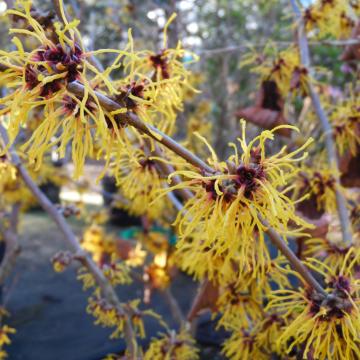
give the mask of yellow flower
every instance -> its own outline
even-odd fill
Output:
[[[307,85],[310,80],[308,72],[301,64],[299,51],[297,47],[291,45],[289,48],[280,51],[274,43],[270,42],[263,49],[262,53],[258,53],[255,49],[245,55],[243,60],[240,64],[240,66],[244,66],[248,65],[252,66],[251,72],[261,75],[261,81],[275,81],[282,97],[287,97],[289,92],[306,94],[308,89]]]
[[[91,288],[95,288],[95,293],[98,294],[100,293],[100,288],[98,287],[96,287],[96,282],[92,274],[88,272],[86,268],[82,267],[78,270],[78,274],[77,279],[80,280],[83,284],[83,290],[85,291]]]
[[[230,285],[225,288],[223,293],[218,300],[217,305],[219,312],[221,312],[221,317],[216,325],[219,327],[223,326],[226,330],[231,330],[235,323],[238,329],[242,328],[247,329],[251,323],[261,319],[262,313],[262,300],[254,297],[252,293],[239,291]]]
[[[348,266],[353,263],[353,267],[360,265],[360,251],[359,247],[360,239],[360,232],[353,232],[353,240],[352,244],[344,244],[341,234],[340,225],[337,221],[331,221],[326,236],[321,238],[308,238],[304,239],[304,247],[303,256],[306,257],[319,259],[336,273],[340,270],[346,260]],[[353,259],[358,259],[354,264]],[[353,268],[354,272],[356,272],[356,268]],[[351,275],[355,276],[355,273]]]
[[[324,211],[330,213],[336,212],[336,190],[344,191],[341,187],[335,183],[334,170],[324,169],[319,168],[315,170],[309,167],[305,167],[300,171],[296,181],[296,185],[294,188],[293,198],[295,199],[308,193],[310,199],[315,201],[318,211]]]
[[[241,252],[232,252],[231,256],[226,252],[223,254],[218,254],[215,248],[203,248],[203,243],[205,238],[204,234],[195,232],[190,238],[181,239],[177,242],[174,257],[175,264],[181,269],[199,281],[206,278],[214,282],[225,286],[231,284],[237,288],[241,287],[241,291],[246,290],[248,286],[252,287],[252,291],[257,291],[262,294],[268,292],[270,281],[274,282],[280,286],[284,286],[288,284],[287,275],[282,268],[286,262],[283,257],[279,257],[269,260],[267,252],[263,255],[267,260],[263,263],[259,264],[257,255],[247,261],[247,268],[240,267],[244,261],[243,256]],[[250,243],[248,249],[255,253],[259,251],[258,249],[252,249]],[[254,246],[257,246],[255,241]]]
[[[0,191],[1,195],[0,200],[0,207],[4,208],[9,205],[17,203],[21,203],[23,210],[36,202],[36,201],[33,195],[18,175],[16,167],[9,162],[6,155],[0,157]],[[34,177],[34,174],[31,175]]]
[[[252,359],[261,360],[269,360],[269,355],[263,353],[260,348],[256,343],[256,338],[255,333],[248,331],[244,329],[236,329],[232,334],[229,339],[224,342],[223,347],[222,353],[228,358],[232,360],[254,360]]]
[[[285,325],[285,321],[282,316],[275,313],[267,313],[260,322],[255,325],[256,333],[256,343],[258,347],[268,355],[276,353],[280,355],[280,354],[276,346],[276,342],[281,334],[283,326]]]
[[[165,199],[158,199],[158,190],[166,186],[166,180],[160,174],[155,162],[150,154],[144,147],[146,143],[140,138],[140,144],[132,144],[127,140],[123,140],[128,144],[120,151],[118,151],[112,164],[113,171],[122,196],[129,200],[124,206],[132,215],[146,215],[151,219],[158,219],[166,207],[170,203]]]
[[[175,333],[175,331],[171,331],[167,334],[161,334],[160,338],[152,340],[149,347],[144,356],[144,360],[195,360],[199,359],[198,353],[199,351],[195,346],[195,340],[184,330],[179,333]]]
[[[9,337],[10,334],[15,334],[16,332],[16,330],[15,329],[10,327],[7,325],[3,325],[0,330],[0,347],[4,347],[2,346],[11,344],[11,341]]]
[[[126,319],[126,315],[123,309],[126,309],[130,317],[135,334],[141,338],[145,338],[145,330],[143,320],[144,316],[150,316],[161,322],[161,317],[151,310],[139,310],[138,305],[139,307],[140,300],[136,299],[126,304],[122,304],[122,309],[117,308],[111,304],[105,299],[99,298],[95,296],[91,296],[88,301],[87,312],[96,318],[95,325],[99,325],[103,327],[113,328],[113,331],[110,337],[111,339],[123,337],[124,335],[124,330]]]
[[[137,267],[143,265],[146,257],[147,252],[143,250],[141,244],[137,243],[135,247],[131,250],[130,251],[128,257],[125,261],[128,266],[133,267]]]
[[[295,157],[310,143],[311,139],[299,149],[291,153],[286,153],[286,146],[273,156],[267,156],[265,148],[266,141],[274,139],[274,133],[278,128],[264,131],[247,145],[245,137],[245,122],[243,122],[243,137],[238,139],[243,152],[240,156],[236,147],[233,143],[235,154],[229,157],[227,162],[219,162],[215,153],[210,147],[213,157],[207,161],[217,171],[211,174],[194,169],[177,171],[170,176],[180,175],[187,179],[177,185],[170,187],[170,191],[186,187],[194,193],[194,197],[187,201],[183,210],[178,215],[175,223],[179,228],[180,242],[191,237],[195,233],[203,234],[203,239],[196,238],[201,241],[192,242],[193,246],[204,252],[211,251],[213,257],[221,256],[226,263],[239,254],[239,274],[243,272],[253,264],[257,264],[259,272],[264,268],[269,256],[264,237],[265,229],[258,216],[265,218],[274,229],[283,236],[300,235],[303,229],[311,226],[295,214],[295,203],[285,194],[292,188],[289,184],[299,170],[294,164],[303,159],[306,155]],[[297,228],[290,228],[289,222],[296,224]]]
[[[109,139],[109,124],[113,127],[118,125],[111,123],[111,114],[106,114],[100,106],[94,91],[95,86],[104,88],[111,93],[116,92],[107,78],[107,74],[100,73],[87,59],[92,53],[87,53],[83,47],[81,37],[77,29],[79,21],[75,20],[69,23],[63,17],[64,25],[55,22],[54,29],[55,33],[50,36],[46,30],[33,16],[31,10],[32,2],[25,0],[19,0],[19,9],[12,9],[7,12],[8,16],[16,16],[24,20],[25,28],[14,28],[9,30],[11,34],[18,34],[34,39],[36,44],[31,52],[25,51],[20,39],[14,35],[13,41],[16,46],[16,50],[10,52],[0,51],[0,63],[10,69],[0,73],[0,81],[12,80],[8,85],[10,91],[8,95],[0,99],[1,109],[0,114],[7,114],[9,118],[8,125],[10,144],[14,141],[22,125],[32,126],[30,117],[33,112],[40,112],[42,120],[33,131],[31,137],[21,148],[29,155],[30,162],[40,166],[45,153],[56,145],[59,145],[59,154],[63,158],[68,143],[72,142],[72,155],[75,165],[75,177],[79,177],[82,173],[85,157],[93,155],[93,137]],[[77,80],[84,86],[84,96],[80,99],[67,90],[67,85]],[[60,1],[61,9],[64,4]]]
[[[103,227],[93,224],[85,230],[83,236],[81,240],[81,245],[83,249],[90,252],[95,262],[99,264],[103,263],[107,259],[111,259],[112,255],[116,253],[116,247],[114,238],[110,235],[106,234]]]
[[[152,263],[144,268],[144,273],[143,280],[150,285],[151,288],[160,289],[165,289],[169,286],[170,282],[170,277],[169,270],[171,269],[171,265],[168,261],[168,257],[166,252],[162,252],[155,255]]]
[[[307,31],[312,35],[322,38],[330,35],[339,38],[348,38],[356,22],[356,17],[352,8],[351,2],[347,0],[317,0],[304,10],[303,17]]]
[[[151,253],[156,254],[160,254],[169,249],[169,241],[168,234],[158,231],[155,229],[151,229],[147,231],[142,231],[137,234],[137,240],[145,246]]]
[[[110,338],[118,338],[123,336],[123,334],[126,318],[125,314],[121,311],[110,304],[104,299],[98,299],[91,296],[88,301],[87,312],[92,315],[96,318],[95,325],[99,325],[103,327],[115,328]]]
[[[283,318],[275,313],[263,313],[257,320],[256,322],[252,322],[252,328],[243,328],[239,322],[235,322],[228,328],[233,331],[231,337],[225,341],[223,351],[224,354],[231,359],[268,359],[275,354],[281,355],[276,347],[276,341],[280,335],[285,322]],[[237,352],[234,350],[238,348]]]
[[[184,50],[179,42],[176,48],[168,48],[167,39],[167,28],[175,17],[173,14],[169,19],[164,28],[164,37],[163,48],[158,54],[148,50],[140,51],[134,51],[133,39],[129,30],[129,44],[127,49],[130,53],[124,60],[125,72],[128,74],[124,78],[114,81],[114,85],[117,90],[117,94],[114,98],[140,117],[144,122],[152,124],[161,130],[168,133],[172,133],[174,129],[177,112],[183,110],[183,100],[190,88],[194,93],[195,91],[190,84],[190,72],[186,69],[182,60],[187,52]],[[120,55],[106,71],[110,73],[114,69],[119,68]],[[197,60],[196,55],[189,53],[194,60],[186,62],[188,64]]]
[[[195,233],[190,237],[184,238],[179,240],[176,245],[177,248],[175,254],[174,259],[177,266],[197,280],[201,280],[206,277],[210,280],[221,283],[230,283],[233,279],[235,272],[234,264],[236,264],[241,260],[239,254],[234,254],[230,259],[225,252],[225,255],[215,253],[217,249],[205,248],[201,247],[205,238],[203,233],[195,231]]]
[[[66,270],[66,269],[71,263],[73,259],[73,254],[70,252],[57,252],[59,253],[55,254],[51,260],[55,271],[60,273]]]
[[[126,284],[130,284],[132,281],[130,274],[130,270],[128,266],[123,262],[116,262],[114,261],[115,257],[113,255],[113,260],[109,265],[105,264],[102,268],[104,274],[108,279],[113,286]]]
[[[359,256],[359,249],[354,245],[345,246],[341,243],[332,242],[332,241],[326,238],[314,238],[312,239],[306,239],[305,244],[306,248],[303,253],[304,257],[315,257],[319,259],[335,271],[339,269],[342,265],[345,257],[350,262],[355,258],[353,257]],[[348,252],[352,252],[349,258],[348,256]]]
[[[334,136],[339,153],[343,155],[348,149],[354,157],[358,153],[360,145],[360,98],[354,94],[352,94],[349,99],[345,100],[337,106],[333,108],[330,114],[330,120],[334,130]]]
[[[267,308],[276,310],[283,313],[283,317],[290,319],[284,327],[281,335],[277,341],[278,350],[284,349],[288,355],[292,351],[302,351],[304,358],[310,355],[319,360],[330,359],[357,359],[360,355],[360,343],[359,339],[360,329],[359,317],[360,307],[360,300],[359,296],[360,282],[352,277],[353,268],[357,258],[353,259],[349,265],[350,251],[346,257],[339,271],[335,272],[330,268],[319,261],[312,259],[308,261],[308,266],[323,275],[326,286],[326,296],[318,293],[312,289],[307,287],[298,291],[286,290],[273,291]]]

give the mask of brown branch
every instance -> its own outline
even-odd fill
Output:
[[[156,163],[160,171],[166,176],[170,175],[171,174],[175,171],[173,167],[169,164],[162,161],[157,161]],[[188,189],[184,188],[186,189],[177,189],[176,192],[178,194],[185,200],[188,200],[193,197],[193,193]],[[163,158],[163,154],[161,148],[160,150],[159,146],[155,145],[155,149],[152,153],[155,157]],[[176,175],[174,176],[173,176],[171,180],[171,184],[177,184],[181,182],[180,176]],[[174,204],[178,209],[178,206],[175,201],[175,200],[170,199]],[[171,194],[173,193],[168,193]]]
[[[169,305],[173,318],[175,319],[181,328],[184,328],[186,324],[186,320],[181,310],[177,301],[171,291],[170,288],[167,288],[162,291],[161,291]]]
[[[267,228],[265,231],[274,245],[280,250],[283,255],[287,258],[294,269],[300,274],[307,284],[308,284],[312,287],[317,291],[325,296],[327,296],[326,292],[323,288],[312,275],[305,265],[303,264],[295,254],[288,246],[286,243],[273,228],[270,227],[266,220],[262,218],[258,215],[263,225]]]
[[[340,189],[341,185],[338,173],[339,166],[336,148],[333,138],[333,131],[328,118],[321,104],[320,98],[312,83],[308,82],[308,87],[310,98],[311,98],[314,110],[320,122],[325,138],[325,142],[330,169],[334,170],[332,174],[336,183],[335,191],[336,195],[337,209],[340,221],[343,240],[348,245],[352,243],[352,239],[351,224],[346,204],[346,200]],[[311,66],[309,46],[303,21],[301,12],[295,0],[290,0],[292,6],[298,22],[298,43],[300,52],[301,60],[305,68],[311,73],[310,64]]]
[[[118,115],[124,122],[134,127],[141,132],[149,136],[165,146],[194,166],[209,173],[214,173],[214,169],[213,169],[194,154],[182,146],[170,137],[154,127],[143,122],[133,113],[129,113],[122,115]],[[102,94],[98,92],[95,92],[97,98],[101,106],[108,111],[115,111],[123,108],[121,105]],[[67,85],[67,89],[76,95],[82,97],[84,94],[84,88],[79,82],[73,82]]]
[[[83,264],[93,276],[97,284],[98,284],[105,299],[119,311],[119,312],[124,314],[125,318],[124,338],[129,352],[132,359],[137,359],[138,351],[135,335],[132,326],[130,316],[121,304],[114,289],[99,267],[97,266],[88,253],[84,252],[80,245],[76,236],[62,215],[53,204],[34,182],[23,165],[17,153],[10,147],[9,151],[13,165],[17,168],[19,174],[25,184],[37,200],[44,210],[57,225],[59,229],[63,234],[65,239],[73,253],[79,255]],[[5,144],[9,143],[7,133],[4,127],[0,125],[0,133]]]
[[[202,56],[206,57],[216,55],[224,55],[224,53],[241,52],[248,52],[251,47],[256,48],[261,48],[268,44],[268,41],[257,43],[251,43],[239,45],[232,45],[224,47],[209,49],[188,49],[193,51]],[[329,40],[315,41],[309,42],[309,46],[319,46],[319,45],[343,47],[351,45],[355,45],[360,44],[360,40],[354,39],[349,39],[347,40]],[[293,44],[293,41],[274,41],[273,43],[281,47],[285,47]]]

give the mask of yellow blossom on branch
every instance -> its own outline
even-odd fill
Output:
[[[359,152],[360,142],[360,97],[352,93],[349,99],[345,100],[336,107],[332,107],[330,115],[330,120],[334,130],[334,138],[340,155],[343,155],[348,149],[353,157]]]
[[[342,187],[336,183],[334,175],[334,170],[324,169],[319,168],[315,170],[315,169],[308,167],[304,167],[299,173],[295,181],[296,186],[294,188],[293,198],[296,199],[306,194],[309,194],[309,200],[314,200],[318,211],[324,211],[330,213],[334,213],[336,210],[336,190],[343,191]]]
[[[11,344],[11,339],[10,341],[9,335],[17,333],[15,329],[10,327],[7,325],[3,325],[0,330],[0,347],[4,347],[2,346]]]
[[[115,158],[111,166],[122,196],[129,200],[125,207],[132,215],[146,215],[151,219],[155,219],[159,218],[166,207],[170,207],[169,202],[165,199],[158,199],[157,192],[166,185],[166,181],[160,173],[155,161],[152,157],[150,150],[146,145],[146,142],[141,138],[139,138],[139,144],[132,144],[127,140],[123,140],[128,144],[115,154]]]
[[[360,343],[359,339],[360,329],[359,319],[360,307],[359,291],[360,287],[359,280],[353,277],[353,269],[359,258],[354,258],[349,264],[348,259],[352,252],[348,252],[339,271],[335,271],[319,261],[314,259],[309,259],[307,263],[313,270],[318,272],[323,276],[326,286],[326,296],[318,293],[314,290],[307,287],[297,290],[274,290],[267,308],[279,311],[283,314],[284,319],[289,319],[286,323],[280,336],[277,341],[278,350],[284,349],[288,355],[292,351],[302,351],[304,357],[311,355],[316,359],[322,360],[329,359],[357,359],[360,355]]]
[[[175,333],[175,331],[171,331],[167,334],[161,334],[160,338],[152,340],[149,347],[144,356],[144,360],[195,360],[199,359],[198,353],[199,351],[195,346],[195,342],[188,332],[183,330],[179,333]]]
[[[295,214],[295,203],[286,195],[291,187],[290,183],[298,171],[295,163],[303,160],[306,154],[296,157],[310,143],[311,139],[300,148],[290,153],[286,153],[286,147],[282,148],[276,155],[268,156],[266,152],[266,142],[274,139],[274,133],[278,128],[264,131],[248,144],[245,138],[245,122],[243,122],[243,135],[238,139],[243,154],[239,154],[236,145],[232,144],[235,154],[230,156],[226,162],[219,162],[215,152],[209,147],[212,155],[208,162],[214,169],[216,173],[211,174],[197,169],[178,171],[169,176],[179,175],[186,179],[179,184],[171,187],[168,190],[186,188],[194,192],[194,197],[187,201],[183,210],[179,213],[175,223],[179,230],[180,241],[189,238],[196,232],[203,234],[203,238],[200,243],[192,243],[205,252],[211,250],[212,256],[224,255],[224,261],[230,261],[238,252],[240,256],[239,273],[245,272],[250,263],[258,264],[258,269],[264,267],[269,258],[264,236],[264,227],[259,217],[259,213],[280,234],[284,236],[293,236],[300,235],[304,229],[311,226]],[[296,227],[290,227],[290,222],[294,223]]]
[[[353,7],[351,1],[347,0],[316,0],[308,7],[304,9],[303,14],[306,30],[312,35],[314,35],[319,38],[323,38],[330,35],[336,38],[348,38],[352,30],[355,25],[356,21],[355,7]]]

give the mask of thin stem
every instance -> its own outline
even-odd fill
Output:
[[[262,223],[266,228],[265,232],[267,233],[269,237],[272,242],[281,252],[289,261],[292,266],[302,277],[305,281],[317,291],[325,296],[327,296],[326,292],[323,288],[313,276],[307,268],[299,259],[295,254],[288,246],[286,243],[273,228],[270,227],[266,220],[262,218],[258,215]]]
[[[336,148],[333,138],[333,133],[331,125],[327,116],[321,104],[320,98],[312,83],[308,82],[308,87],[310,98],[311,98],[314,110],[320,122],[325,138],[325,142],[330,169],[334,170],[332,174],[336,183],[335,189],[338,215],[340,220],[343,240],[347,245],[352,244],[352,239],[351,224],[346,204],[346,200],[341,190],[340,178],[338,174],[338,168],[339,170]],[[298,42],[302,64],[308,69],[310,75],[311,72],[310,66],[311,64],[309,46],[303,21],[301,11],[295,0],[290,0],[294,12],[298,21]]]
[[[167,176],[171,174],[175,171],[173,167],[169,164],[162,161],[157,161],[156,163],[159,170],[165,175],[163,176]],[[176,193],[180,195],[184,200],[188,200],[193,197],[193,193],[188,189],[184,188],[186,189],[180,189],[176,190]],[[155,157],[163,158],[163,153],[161,148],[156,144],[153,152],[152,153]],[[180,183],[181,179],[178,175],[174,175],[171,180],[171,184],[176,184]],[[172,192],[169,192],[170,199],[177,208],[180,206],[176,203],[176,199],[178,201],[175,196]]]
[[[149,136],[165,146],[194,166],[209,173],[213,173],[215,169],[213,169],[198,157],[170,137],[154,127],[141,121],[134,113],[128,113],[123,115],[118,115],[124,122],[134,127],[143,133]],[[103,108],[109,111],[114,111],[123,108],[121,105],[102,94],[96,91],[95,93],[100,104]],[[67,89],[76,95],[83,96],[84,92],[84,88],[79,82],[73,82],[67,85]]]
[[[177,301],[171,291],[170,288],[165,288],[162,292],[165,298],[168,303],[171,310],[171,312],[174,318],[177,322],[179,324],[180,328],[184,328],[186,324],[186,320],[181,310]]]
[[[84,252],[80,245],[76,236],[62,215],[48,198],[35,183],[23,165],[18,155],[11,146],[9,151],[13,165],[17,168],[19,174],[25,184],[37,200],[44,210],[52,219],[57,225],[59,229],[63,234],[65,239],[73,253],[76,254],[83,264],[89,271],[93,275],[96,282],[99,286],[103,295],[111,305],[117,308],[120,312],[125,314],[125,323],[124,336],[127,347],[128,350],[132,359],[136,359],[138,352],[135,335],[131,323],[131,319],[129,315],[121,304],[114,289],[102,272],[89,255],[88,253]],[[8,138],[7,133],[4,127],[0,124],[0,134],[5,144],[8,144]]]
[[[241,45],[232,45],[224,47],[209,49],[188,49],[196,52],[198,54],[203,56],[201,57],[208,57],[216,55],[224,55],[224,53],[239,52],[248,52],[251,47],[256,48],[261,48],[268,44],[268,41],[264,41],[264,42],[243,44]],[[342,47],[360,44],[360,40],[354,39],[349,39],[347,40],[329,40],[315,41],[309,42],[309,46],[317,46],[321,45]],[[274,41],[274,43],[280,47],[286,47],[294,43],[291,41]]]

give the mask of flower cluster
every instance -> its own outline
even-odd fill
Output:
[[[359,152],[360,144],[360,99],[358,95],[353,94],[349,99],[345,100],[337,106],[332,109],[330,116],[331,123],[334,130],[334,136],[340,155],[342,155],[348,151],[354,156]]]
[[[178,247],[186,246],[191,247],[194,254],[203,254],[208,252],[214,262],[220,257],[225,267],[229,265],[235,257],[240,260],[238,264],[240,276],[255,263],[258,271],[262,273],[269,259],[269,254],[265,243],[264,234],[265,227],[261,221],[266,218],[268,222],[280,235],[301,235],[303,229],[311,226],[295,214],[295,204],[286,194],[291,188],[289,184],[299,170],[292,164],[305,158],[307,153],[295,158],[309,143],[311,139],[302,147],[291,153],[286,153],[286,146],[276,154],[270,157],[266,156],[266,142],[274,138],[274,133],[277,129],[270,131],[264,131],[247,145],[245,137],[245,125],[243,121],[243,136],[238,139],[243,153],[239,155],[236,145],[232,144],[235,154],[230,156],[226,162],[219,162],[215,152],[210,148],[212,156],[208,163],[214,168],[213,174],[195,169],[177,171],[169,176],[179,175],[185,178],[180,184],[170,187],[169,191],[187,187],[194,193],[194,197],[187,201],[183,210],[179,213],[175,223],[178,227],[180,239]],[[196,232],[202,235],[189,242]],[[291,226],[290,221],[296,226]]]
[[[95,324],[104,327],[114,328],[114,330],[110,337],[111,338],[118,338],[124,336],[124,329],[127,319],[127,313],[130,313],[130,319],[133,327],[139,337],[144,338],[145,336],[145,330],[143,320],[145,316],[153,317],[159,320],[159,316],[151,310],[139,310],[138,305],[139,307],[140,300],[134,300],[127,304],[122,304],[127,311],[126,314],[123,309],[113,305],[104,299],[99,299],[90,297],[87,309],[87,312],[96,318]]]
[[[7,345],[11,344],[11,341],[9,336],[16,333],[16,331],[15,329],[10,327],[7,325],[2,325],[0,329],[0,357],[1,359],[5,359],[7,356],[7,354],[5,350],[3,349],[5,345]]]
[[[133,215],[145,215],[152,219],[158,219],[164,211],[165,208],[171,209],[170,203],[164,199],[157,200],[157,194],[158,190],[166,186],[166,179],[162,176],[151,151],[152,143],[148,137],[138,137],[137,142],[132,144],[127,138],[123,141],[127,143],[123,148],[114,155],[114,160],[110,166],[116,179],[120,194],[126,200],[120,205]]]
[[[272,310],[281,312],[284,319],[288,320],[276,342],[279,351],[284,351],[288,354],[298,354],[305,358],[309,356],[320,360],[329,359],[357,359],[360,355],[360,347],[359,340],[360,328],[358,319],[360,310],[359,283],[355,276],[355,265],[358,261],[358,255],[349,262],[349,257],[354,254],[351,250],[346,256],[340,269],[336,271],[316,259],[309,259],[308,265],[323,276],[326,289],[326,294],[321,294],[310,288],[306,287],[297,291],[291,290],[282,290],[274,291],[267,308]]]
[[[128,109],[138,115],[144,122],[154,125],[161,130],[170,134],[174,132],[177,113],[183,109],[183,101],[189,91],[197,92],[191,85],[190,80],[191,73],[184,67],[184,58],[187,53],[191,59],[186,62],[187,65],[197,60],[196,55],[185,51],[179,42],[174,49],[168,48],[167,39],[167,28],[176,16],[174,13],[167,22],[164,28],[164,34],[163,47],[159,52],[155,52],[146,50],[142,51],[134,51],[131,34],[129,31],[129,48],[130,54],[124,61],[125,71],[129,74],[121,79],[116,79],[113,83],[118,92],[114,97],[115,100],[121,103]],[[110,72],[119,67],[120,55],[109,68]]]
[[[153,339],[151,342],[149,347],[144,356],[144,360],[160,360],[164,359],[179,360],[196,360],[199,358],[198,354],[199,350],[195,346],[195,342],[187,332],[183,331],[177,334],[175,331],[169,331],[169,334],[161,334],[161,338]]]
[[[317,0],[303,11],[303,17],[307,31],[311,33],[313,31],[316,37],[323,38],[330,35],[336,38],[347,38],[350,34],[356,23],[356,13],[359,14],[359,10],[355,3],[347,0]]]
[[[225,356],[233,360],[250,359],[268,360],[273,354],[279,354],[276,350],[274,344],[281,332],[281,329],[284,324],[284,320],[280,316],[271,313],[263,315],[262,319],[258,321],[253,329],[247,330],[238,326],[234,326],[232,334],[225,342],[222,351]]]
[[[298,47],[292,46],[284,50],[279,50],[276,45],[270,42],[265,47],[261,53],[259,53],[254,49],[243,57],[245,58],[241,61],[241,66],[251,65],[252,67],[251,71],[261,76],[261,81],[271,81],[275,82],[276,86],[279,90],[281,96],[286,97],[289,92],[295,93],[306,94],[308,90],[308,83],[310,79],[308,71],[301,63],[299,51]]]
[[[34,16],[31,0],[20,0],[17,9],[7,11],[9,16],[23,20],[10,30],[16,50],[10,52],[0,51],[0,64],[8,70],[0,71],[0,83],[11,84],[8,95],[0,99],[0,115],[6,115],[11,145],[22,127],[31,129],[29,138],[21,148],[27,153],[30,162],[40,167],[44,156],[50,149],[56,148],[61,158],[65,156],[67,147],[71,143],[72,155],[75,166],[75,179],[81,175],[86,157],[107,158],[107,166],[111,157],[112,149],[123,145],[123,113],[130,112],[137,114],[143,121],[157,126],[164,131],[173,131],[177,112],[182,109],[182,103],[186,90],[192,86],[188,83],[189,72],[185,69],[182,59],[185,53],[180,44],[174,49],[167,48],[166,26],[164,32],[164,49],[158,54],[147,51],[135,51],[130,30],[129,42],[124,50],[105,49],[89,52],[85,50],[80,34],[77,28],[79,20],[68,22],[64,14],[60,23],[54,23],[49,31],[48,22],[44,23]],[[111,65],[102,71],[93,65],[93,56],[104,53],[117,55]],[[107,111],[100,105],[99,94],[107,93],[123,107],[114,112]],[[123,78],[110,81],[110,77],[120,66],[126,70]],[[31,51],[27,51],[18,36],[30,38],[33,42]],[[70,91],[69,87],[75,83],[80,84],[80,89]],[[34,126],[33,117],[37,119]]]
[[[336,189],[341,190],[335,181],[334,172],[326,169],[314,170],[306,166],[298,175],[294,189],[293,198],[296,199],[308,193],[308,198],[304,204],[306,204],[310,202],[316,206],[317,211],[324,212],[333,213],[336,208],[336,197],[335,193]],[[303,205],[302,203],[298,206],[300,211]]]

